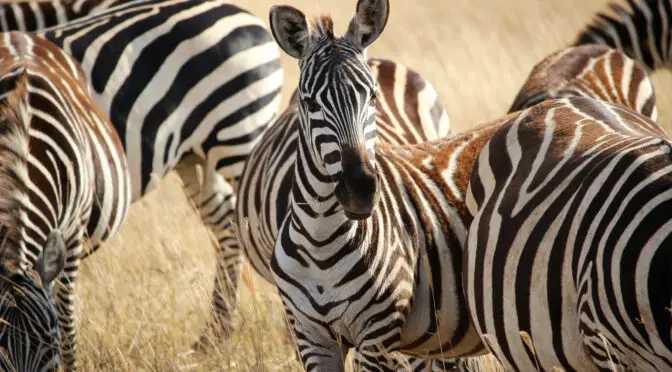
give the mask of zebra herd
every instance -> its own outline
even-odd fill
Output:
[[[261,20],[238,6],[219,0],[23,0],[0,4],[0,236],[0,367],[7,371],[77,370],[74,292],[79,263],[119,229],[130,205],[152,190],[151,176],[177,170],[205,225],[213,231],[218,242],[211,324],[225,343],[236,307],[243,258],[278,289],[303,367],[309,371],[346,369],[345,353],[354,350],[354,368],[361,370],[445,370],[478,368],[483,355],[492,353],[507,370],[672,370],[672,140],[656,122],[658,114],[649,72],[672,61],[672,3],[668,0],[628,0],[631,10],[612,4],[616,17],[602,14],[580,34],[573,46],[549,56],[534,67],[506,116],[463,133],[451,134],[447,115],[432,85],[416,72],[396,62],[367,57],[367,48],[383,35],[390,11],[389,0],[359,0],[345,35],[336,37],[331,17],[309,21],[301,11],[287,5],[270,8],[270,34]],[[299,62],[299,83],[286,110],[277,116],[283,79],[279,48]]]

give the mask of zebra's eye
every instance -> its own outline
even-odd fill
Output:
[[[316,112],[320,110],[321,108],[319,104],[314,99],[307,97],[306,96],[303,100],[305,104],[307,109],[311,112]]]
[[[369,104],[370,106],[375,108],[377,104],[378,95],[375,91],[370,98]]]

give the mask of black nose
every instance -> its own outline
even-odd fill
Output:
[[[378,201],[379,195],[378,174],[371,164],[364,149],[359,150],[348,147],[343,147],[341,154],[342,169],[341,178],[336,188],[336,196],[342,206],[347,217],[353,219],[364,219],[369,217]]]

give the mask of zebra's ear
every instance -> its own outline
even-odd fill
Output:
[[[350,23],[347,31],[345,37],[363,48],[365,48],[372,44],[378,38],[385,28],[389,15],[389,0],[359,0],[357,4],[355,15]]]
[[[271,6],[270,15],[270,25],[273,36],[278,44],[286,53],[295,58],[299,59],[308,48],[310,40],[310,33],[305,15],[299,10],[291,6],[279,5]]]
[[[44,288],[59,276],[64,267],[66,259],[66,247],[61,233],[57,231],[53,231],[49,236],[40,256],[38,258],[36,264],[36,270],[40,276]]]

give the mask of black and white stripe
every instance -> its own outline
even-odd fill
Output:
[[[672,148],[668,136],[652,121],[623,107],[581,97],[544,102],[510,117],[482,150],[472,172],[467,199],[469,210],[475,216],[469,230],[465,276],[466,294],[475,324],[488,347],[508,370],[551,370],[558,368],[569,371],[615,370],[664,371],[672,369],[672,274],[669,264],[672,260]]]
[[[0,96],[3,100],[0,112],[3,125],[0,132],[1,184],[4,191],[0,205],[0,221],[2,226],[4,289],[0,312],[11,317],[8,329],[0,332],[0,338],[11,362],[20,370],[51,370],[57,368],[58,356],[52,349],[58,345],[51,293],[51,282],[62,271],[56,291],[56,305],[60,322],[64,365],[73,367],[76,341],[74,310],[74,285],[85,238],[99,244],[116,232],[123,221],[131,201],[130,179],[121,142],[112,125],[89,94],[84,72],[76,61],[48,40],[16,32],[0,34]],[[11,282],[20,283],[21,288],[32,293],[23,300],[12,296]],[[42,278],[42,289],[24,275],[35,267]]]

